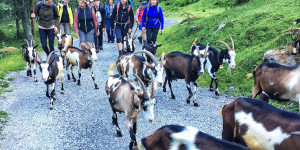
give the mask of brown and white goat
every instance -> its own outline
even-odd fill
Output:
[[[77,84],[80,85],[81,85],[80,79],[81,77],[81,69],[86,69],[90,68],[92,78],[94,83],[95,89],[99,89],[95,81],[95,79],[93,71],[93,65],[98,58],[97,57],[95,47],[93,43],[91,43],[87,42],[86,44],[85,42],[85,47],[86,51],[81,50],[75,47],[73,47],[69,46],[65,52],[66,57],[67,61],[67,65],[66,68],[68,76],[68,80],[70,80],[69,69],[69,65],[71,65],[71,69],[72,77],[73,81],[76,82],[76,79],[73,72],[73,68],[74,66],[78,66],[78,80]]]
[[[36,82],[37,82],[37,78],[36,73],[37,64],[35,60],[37,57],[37,51],[36,49],[38,46],[39,45],[33,46],[33,42],[31,39],[30,42],[26,40],[27,43],[20,46],[22,46],[22,56],[25,61],[26,61],[28,70],[27,71],[27,76],[28,76],[32,77],[31,66],[33,64],[34,80]]]
[[[189,95],[186,101],[189,105],[190,99],[194,96],[193,102],[195,107],[199,105],[197,101],[196,94],[197,89],[198,85],[196,81],[198,77],[204,73],[204,65],[203,65],[206,58],[207,57],[201,57],[204,55],[201,55],[199,49],[197,49],[198,55],[196,56],[190,56],[192,55],[182,53],[178,51],[170,52],[172,53],[167,54],[163,61],[164,66],[166,74],[165,81],[163,87],[163,91],[166,92],[166,83],[168,82],[171,93],[171,99],[175,99],[171,85],[171,82],[174,80],[181,79],[185,79],[187,89],[189,93]],[[193,82],[194,92],[191,91],[190,83]],[[204,54],[206,55],[208,44]]]
[[[73,39],[71,35],[65,34],[61,34],[61,30],[56,36],[58,40],[58,49],[60,50],[60,54],[63,60],[63,64],[64,63],[65,57],[65,53],[66,49],[70,46],[73,46]]]
[[[153,88],[150,97],[147,90],[142,81],[138,76],[134,75],[136,77],[142,88],[141,90],[129,82],[129,81],[118,74],[113,75],[114,64],[111,64],[109,72],[109,77],[106,83],[105,89],[107,94],[109,98],[109,102],[111,106],[113,112],[112,121],[115,126],[116,124],[117,136],[122,136],[118,123],[117,118],[117,112],[125,112],[125,120],[131,139],[129,146],[130,149],[134,149],[137,144],[136,140],[137,120],[141,111],[143,112],[144,118],[153,123],[154,117],[154,113],[153,111],[156,100],[154,96]]]
[[[254,150],[300,150],[300,115],[295,113],[288,112],[277,108],[265,102],[259,100],[248,98],[239,98],[226,105],[222,108],[223,124],[222,139],[239,143],[244,145]]]
[[[265,101],[268,102],[270,98],[275,99],[281,101],[294,100],[298,102],[299,104],[299,113],[300,111],[300,67],[298,66],[286,66],[275,63],[263,63],[254,69],[253,73],[255,80],[254,85],[252,89],[252,98],[255,98],[259,93],[260,95],[260,99]]]
[[[196,128],[189,126],[188,127],[176,125],[166,125],[155,131],[153,134],[146,137],[142,139],[138,146],[138,150],[195,150],[248,150],[248,148],[244,146],[234,143],[219,139],[207,134],[200,131]]]
[[[139,85],[137,78],[133,75],[135,74],[141,79],[147,88],[148,88],[152,81],[153,79],[154,81],[154,90],[156,90],[158,85],[161,86],[163,82],[163,72],[164,70],[162,60],[160,63],[156,60],[155,56],[148,51],[142,50],[143,51],[138,51],[132,54],[128,55],[124,55],[122,56],[116,61],[118,73],[130,81],[136,81]],[[152,63],[147,62],[142,56],[135,55],[139,53],[144,53],[151,58],[152,62]],[[164,57],[164,53],[163,52],[162,57],[163,58]]]
[[[53,109],[53,100],[56,100],[56,96],[55,89],[56,81],[57,79],[61,79],[61,94],[64,94],[63,79],[64,76],[63,71],[63,65],[62,61],[63,61],[61,57],[54,53],[54,51],[52,51],[48,56],[46,61],[43,61],[40,55],[38,55],[40,59],[41,60],[36,62],[40,65],[40,70],[42,73],[43,80],[46,85],[46,96],[50,98],[50,109]],[[52,90],[49,96],[49,85],[52,85]]]

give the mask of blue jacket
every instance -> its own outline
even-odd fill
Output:
[[[164,20],[163,13],[161,7],[157,6],[159,5],[153,5],[155,6],[148,5],[145,9],[143,14],[142,21],[142,27],[146,27],[144,26],[151,27],[158,27],[160,26],[162,31],[164,28]],[[159,13],[158,15],[157,7],[159,7]],[[149,7],[149,12],[147,12],[147,7]],[[148,18],[147,21],[146,23],[146,18]],[[147,13],[147,17],[146,15]]]
[[[133,4],[131,0],[128,0],[128,2],[129,2],[131,7],[133,8]],[[118,0],[114,3],[114,7],[121,1],[119,0]]]

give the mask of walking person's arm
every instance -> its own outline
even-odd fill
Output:
[[[102,26],[102,32],[104,32],[106,27],[106,18],[107,18],[105,9],[102,7],[101,6],[101,12],[102,20],[101,24]]]
[[[59,16],[57,7],[54,7],[54,12],[53,13],[55,22],[54,33],[57,33],[58,31],[57,26],[58,28],[59,20]]]
[[[111,23],[111,29],[112,29],[116,28],[114,27],[114,23],[117,12],[117,7],[114,7],[110,20],[111,19],[110,21]]]
[[[74,26],[75,36],[78,40],[79,35],[78,37],[78,12],[77,11],[79,10],[75,9],[74,15],[73,28]]]
[[[36,3],[34,10],[35,11],[31,14],[31,18],[35,18],[38,17],[39,13],[38,14],[38,9],[40,4],[38,4],[41,2]]]
[[[164,18],[162,9],[160,6],[160,12],[159,10],[160,15],[159,13],[160,18],[161,28],[161,36],[163,34],[164,24]]]
[[[95,13],[94,9],[92,9],[92,13],[93,21],[95,29],[97,28],[98,24],[98,20]],[[96,33],[97,37],[100,33],[99,30],[97,30]]]
[[[148,13],[146,8],[145,7],[142,18],[142,24],[141,22],[142,28],[142,32],[146,31],[145,30],[146,16],[147,12]]]
[[[134,23],[134,15],[132,7],[131,7],[130,11],[130,15],[129,13],[130,17],[129,28],[128,32],[131,33]]]

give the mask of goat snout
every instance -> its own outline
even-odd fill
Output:
[[[233,64],[232,63],[231,68],[235,68],[235,64]]]
[[[162,87],[162,83],[158,83],[158,86],[161,87]]]
[[[203,75],[205,73],[203,71],[199,71],[198,74],[199,75]]]
[[[47,81],[47,78],[43,78],[43,81]]]
[[[148,120],[151,122],[153,122],[155,120],[152,118]]]

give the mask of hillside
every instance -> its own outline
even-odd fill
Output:
[[[262,56],[266,50],[283,48],[292,43],[296,35],[287,31],[292,28],[296,28],[300,25],[294,25],[293,21],[300,17],[298,11],[300,2],[293,0],[272,0],[268,1],[252,0],[246,4],[233,6],[227,8],[217,5],[218,0],[202,0],[195,3],[182,7],[171,5],[166,6],[166,3],[159,3],[163,9],[166,17],[181,19],[181,23],[165,30],[163,36],[158,36],[158,44],[164,44],[158,51],[166,53],[177,50],[188,53],[193,41],[198,37],[200,42],[205,44],[210,42],[209,46],[225,48],[221,44],[215,45],[215,41],[222,40],[231,45],[229,36],[232,36],[234,40],[237,54],[236,59],[236,69],[232,70],[227,70],[227,65],[216,73],[219,80],[219,88],[222,93],[231,93],[236,96],[243,96],[250,97],[254,81],[253,78],[247,79],[246,75],[252,72],[255,67],[262,62]],[[281,103],[273,102],[273,104],[283,108],[289,107],[289,110],[296,111],[296,103]],[[210,79],[207,73],[198,79],[201,86],[209,87]],[[221,23],[226,23],[226,26],[215,34],[213,33]],[[200,29],[193,30],[189,27],[196,26]]]

